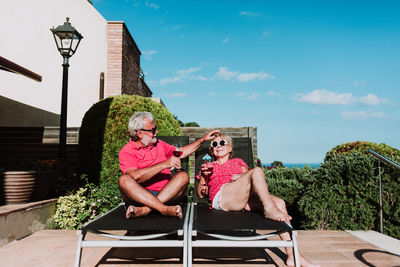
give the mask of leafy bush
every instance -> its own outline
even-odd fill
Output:
[[[58,200],[56,210],[54,217],[55,222],[57,228],[62,229],[67,229],[72,230],[81,228],[85,222],[89,219],[90,215],[90,209],[87,198],[85,194],[87,190],[86,188],[81,188],[74,194],[61,197]]]
[[[121,201],[117,184],[116,183],[110,184],[104,184],[101,186],[97,186],[93,184],[87,183],[84,187],[80,188],[76,192],[66,196],[60,197],[57,203],[55,216],[54,217],[57,229],[80,229],[84,224],[117,206]],[[87,180],[84,175],[81,180]]]
[[[400,150],[399,150],[388,145],[383,143],[379,144],[379,145],[373,142],[361,141],[354,141],[356,142],[351,142],[336,146],[336,147],[331,150],[327,152],[325,159],[326,161],[337,155],[342,154],[350,154],[357,151],[363,154],[367,153],[367,149],[372,149],[380,154],[392,159],[400,159]]]
[[[264,172],[267,184],[271,193],[272,194],[281,198],[285,201],[287,207],[288,213],[292,216],[293,220],[292,223],[295,228],[300,228],[300,222],[302,217],[299,211],[298,202],[300,200],[302,192],[304,186],[302,183],[313,171],[310,167],[306,167],[301,169],[297,168],[292,169],[287,167],[271,168],[264,168]]]
[[[160,136],[172,136],[183,135],[178,123],[172,114],[162,105],[144,97],[133,95],[123,95],[108,98],[98,102],[88,110],[83,119],[79,138],[81,152],[82,172],[88,175],[89,181],[95,184],[106,182],[116,183],[118,178],[121,174],[119,169],[118,156],[119,150],[129,141],[129,133],[127,128],[129,119],[136,111],[148,111],[152,113],[154,117],[154,121],[158,128],[158,132]]]
[[[302,214],[302,226],[308,229],[358,230],[379,229],[379,190],[378,179],[376,175],[377,163],[377,159],[369,155],[363,154],[354,149],[351,153],[338,154],[328,157],[322,165],[303,181],[304,189],[299,203],[300,211]],[[400,223],[400,207],[395,203],[400,203],[400,188],[399,184],[400,180],[400,172],[387,167],[382,177],[384,197],[384,217],[385,233],[398,238],[400,237],[400,230],[397,228]]]

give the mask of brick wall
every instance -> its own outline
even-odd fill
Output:
[[[123,26],[123,22],[111,22],[113,21],[107,23],[107,44],[108,48],[107,59],[107,70],[105,80],[106,86],[105,97],[121,94],[122,74],[122,46]]]
[[[152,93],[140,76],[140,56],[141,54],[137,46],[124,22],[108,22],[108,54],[106,82],[106,92],[105,96],[125,94],[146,96],[147,97],[151,97]]]

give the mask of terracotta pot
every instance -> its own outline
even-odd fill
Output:
[[[35,186],[35,171],[8,171],[4,173],[4,188],[5,204],[19,204],[28,202],[30,199]]]

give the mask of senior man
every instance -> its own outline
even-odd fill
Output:
[[[148,112],[137,112],[130,118],[128,127],[131,137],[128,143],[119,151],[119,158],[120,168],[123,174],[119,179],[119,187],[123,198],[127,206],[126,218],[132,218],[145,216],[153,210],[157,210],[162,214],[168,216],[174,216],[182,218],[182,208],[178,205],[174,205],[183,195],[187,187],[189,179],[188,174],[183,171],[178,172],[172,177],[170,168],[181,169],[181,158],[185,158],[198,149],[202,142],[212,139],[212,135],[219,130],[211,131],[199,139],[187,145],[182,148],[183,152],[181,157],[177,157],[173,156],[173,151],[177,148],[157,139],[157,128],[154,122],[154,118],[152,114]]]

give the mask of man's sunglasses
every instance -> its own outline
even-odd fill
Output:
[[[220,146],[224,146],[228,145],[227,141],[225,140],[221,140],[219,143]],[[211,142],[210,146],[214,148],[218,146],[218,142],[214,141],[212,142]]]
[[[157,126],[153,127],[155,128],[149,129],[141,129],[141,131],[145,131],[150,132],[154,135],[155,134],[157,130]]]

